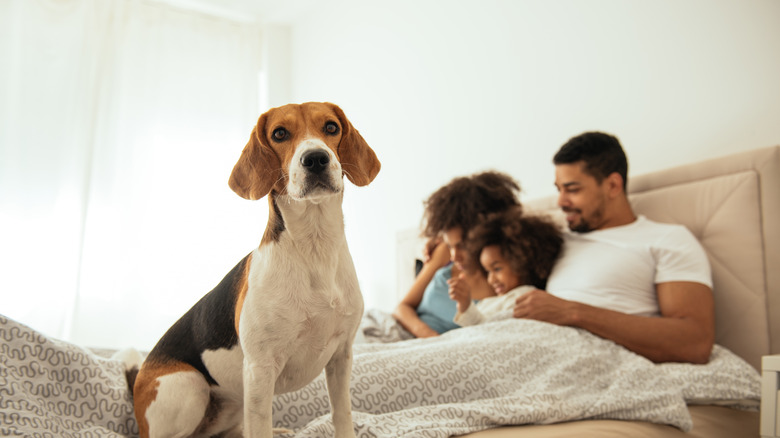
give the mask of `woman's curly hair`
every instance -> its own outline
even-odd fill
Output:
[[[479,260],[479,255],[485,246],[497,245],[513,271],[518,274],[521,280],[540,289],[544,289],[555,262],[561,250],[563,242],[561,231],[550,219],[540,216],[524,216],[521,209],[512,209],[501,213],[493,214],[472,229],[468,236],[466,247],[472,260]]]
[[[458,177],[436,191],[424,202],[425,209],[423,218],[422,235],[429,238],[436,237],[441,233],[456,227],[461,228],[464,238],[473,227],[484,219],[487,214],[504,211],[512,207],[521,208],[518,196],[520,189],[519,185],[514,179],[507,175],[496,171],[487,171],[469,176]]]

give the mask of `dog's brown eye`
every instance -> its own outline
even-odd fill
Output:
[[[334,122],[330,121],[325,124],[324,128],[324,132],[328,134],[333,135],[337,134],[339,131],[339,126]]]
[[[287,130],[283,128],[277,128],[273,131],[272,136],[275,141],[283,141],[287,138],[288,134]]]

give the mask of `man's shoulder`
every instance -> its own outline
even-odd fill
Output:
[[[640,214],[635,221],[627,225],[604,229],[585,233],[569,232],[564,233],[564,239],[567,246],[580,244],[584,245],[590,242],[598,242],[622,246],[640,245],[644,247],[667,246],[676,246],[681,243],[688,244],[692,241],[699,241],[685,225],[661,222],[649,219]]]
[[[636,223],[640,226],[655,228],[663,228],[670,229],[675,228],[683,226],[679,224],[662,222],[651,219],[643,215],[638,215],[637,218]]]
[[[648,224],[647,230],[653,230],[642,234],[647,234],[647,245],[659,256],[663,254],[677,254],[685,258],[692,257],[706,260],[706,255],[701,243],[694,233],[684,225],[680,224],[657,222],[645,219]]]
[[[660,222],[647,218],[641,214],[637,220],[639,228],[653,233],[658,236],[668,236],[675,237],[684,235],[693,237],[693,234],[684,224]]]

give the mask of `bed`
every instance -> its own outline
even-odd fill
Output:
[[[780,220],[780,147],[772,147],[635,177],[630,182],[631,199],[636,211],[658,221],[684,223],[703,242],[713,267],[716,304],[717,346],[708,365],[654,364],[610,342],[581,330],[503,316],[482,325],[455,330],[438,338],[376,342],[403,336],[385,312],[368,311],[361,334],[368,338],[355,346],[352,386],[353,412],[357,437],[433,437],[466,436],[479,438],[591,436],[678,437],[758,436],[761,356],[780,352]],[[133,437],[138,434],[122,362],[86,348],[49,338],[24,325],[0,315],[0,436],[66,436]],[[300,390],[274,398],[274,425],[294,429],[296,438],[333,436],[324,379],[322,375]],[[554,198],[525,202],[529,209],[555,214]],[[416,245],[415,236],[401,233],[399,255]],[[400,269],[400,275],[413,276],[413,256]]]
[[[761,356],[780,353],[780,219],[780,147],[774,146],[676,167],[630,178],[629,195],[635,211],[657,221],[684,224],[695,234],[707,251],[713,271],[716,312],[716,343],[737,354],[757,370],[761,369]],[[578,436],[583,437],[742,437],[759,436],[759,413],[720,406],[691,403],[688,407],[694,425],[687,433],[678,428],[649,422],[600,420],[565,422],[560,424],[501,427],[464,435],[473,438],[499,438],[520,437],[537,438]],[[405,287],[411,283],[408,264],[402,262],[420,249],[413,232],[399,233],[398,267],[398,282]],[[526,209],[549,214],[561,220],[554,197],[525,201]],[[762,421],[762,436],[780,436],[780,432],[774,432],[775,414],[765,412]],[[776,383],[767,391],[770,397],[777,397]]]

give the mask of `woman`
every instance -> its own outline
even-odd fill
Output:
[[[494,292],[466,250],[464,237],[489,214],[505,211],[510,208],[521,208],[518,198],[519,184],[506,174],[490,171],[469,176],[456,178],[435,192],[426,200],[423,218],[423,236],[430,239],[428,247],[430,257],[424,264],[413,285],[393,313],[396,320],[408,331],[417,337],[432,337],[458,327],[453,321],[456,311],[456,303],[449,298],[450,291],[470,294],[474,300],[494,296]]]

